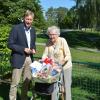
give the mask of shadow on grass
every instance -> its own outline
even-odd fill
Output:
[[[10,84],[8,83],[0,83],[0,100],[9,100],[9,94]],[[20,100],[20,96],[21,95],[17,94],[17,100]]]
[[[75,47],[79,46],[91,48],[95,48],[100,49],[100,34],[96,33],[92,33],[80,31],[71,31],[67,32],[61,33],[61,37],[64,37],[67,41],[70,47]],[[46,39],[49,37],[45,34],[38,34],[37,37],[40,38]]]
[[[49,38],[47,34],[43,33],[45,34],[37,34],[37,37],[40,38],[45,38],[43,39],[48,38]]]
[[[10,84],[4,83],[0,83],[0,98],[3,98],[2,99],[3,100],[8,100],[9,96],[9,92]],[[0,100],[1,100],[1,99],[0,99]]]
[[[61,37],[67,38],[65,39],[69,42],[68,43],[71,47],[75,47],[79,46],[92,48],[96,48],[100,49],[100,41],[99,43],[100,39],[100,34],[94,33],[85,32],[75,31],[70,31],[72,32],[62,33],[61,32]]]

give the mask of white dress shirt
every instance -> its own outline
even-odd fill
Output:
[[[30,35],[30,29],[32,28],[26,29],[25,27],[25,32],[27,40],[28,48],[30,48],[30,44],[31,40]]]

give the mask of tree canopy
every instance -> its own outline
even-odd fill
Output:
[[[95,28],[99,26],[100,28],[100,0],[72,0],[76,2],[75,11],[76,11],[77,21],[78,23],[76,24],[80,26],[78,27],[88,27]]]
[[[23,20],[23,15],[26,9],[27,11],[27,9],[33,11],[35,14],[35,18],[34,23],[36,27],[38,27],[42,28],[44,26],[45,22],[43,14],[42,7],[40,4],[40,1],[38,0],[28,0],[28,3],[27,0],[0,0],[0,24],[16,24],[20,22],[21,22],[22,18]]]

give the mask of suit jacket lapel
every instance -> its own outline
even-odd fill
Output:
[[[22,23],[23,27],[21,28],[22,34],[22,36],[27,46],[28,46],[27,40],[25,32],[24,25]]]

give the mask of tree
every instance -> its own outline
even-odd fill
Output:
[[[57,19],[58,21],[57,17],[57,13],[53,7],[50,7],[46,13],[45,15],[46,15],[47,26],[56,25],[57,25]]]
[[[86,27],[90,27],[95,29],[96,27],[97,26],[98,26],[100,22],[100,17],[99,19],[100,15],[100,0],[74,0],[76,3],[75,10],[76,8],[77,18],[78,26],[81,27],[79,26]]]
[[[40,4],[40,1],[38,0],[28,0],[28,3],[27,0],[0,0],[0,24],[15,24],[21,22],[21,21],[23,17],[23,15],[25,11],[26,10],[28,9],[34,12],[35,13],[35,17],[34,24],[37,26],[35,27],[40,27],[45,26],[44,23],[45,25],[45,20],[44,20],[42,8]]]
[[[51,9],[50,7],[46,13],[46,17],[47,21],[49,24],[47,25],[56,25],[62,28],[63,28],[62,24],[63,20],[67,14],[68,10],[68,9],[64,7],[54,8],[51,7]],[[64,24],[63,23],[63,25],[64,25]]]

